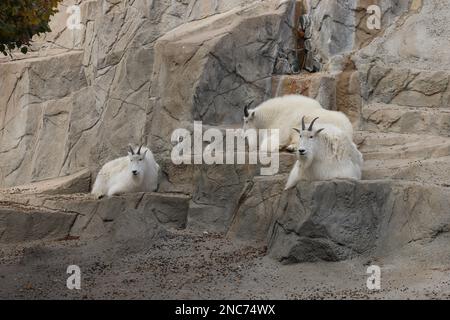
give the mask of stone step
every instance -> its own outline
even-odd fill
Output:
[[[436,108],[448,108],[450,104],[450,88],[449,86],[450,72],[445,70],[435,71],[407,68],[399,68],[383,65],[380,63],[371,63],[373,64],[361,65],[357,68],[360,73],[360,79],[366,79],[361,83],[362,95],[363,99],[371,103],[382,103],[413,107]]]
[[[233,239],[248,241],[268,246],[269,255],[284,263],[344,260],[366,255],[383,255],[398,252],[414,245],[426,245],[450,230],[450,217],[447,210],[450,205],[450,188],[420,183],[387,180],[367,181],[354,181],[344,180],[309,182],[298,183],[297,187],[287,192],[283,190],[285,176],[255,178],[254,182],[240,200],[240,204],[234,215],[228,236]]]
[[[224,160],[224,164],[208,164],[204,162],[200,164],[195,164],[191,156],[190,163],[176,164],[175,165],[171,157],[154,155],[161,168],[162,174],[158,191],[165,192],[183,192],[191,194],[198,191],[203,182],[209,191],[216,190],[210,184],[216,185],[219,189],[227,194],[226,190],[236,184],[241,184],[255,176],[262,175],[267,175],[261,169],[269,169],[271,165],[261,164],[259,156],[255,155],[258,159],[258,164],[249,164],[249,152],[241,153],[235,152],[235,164],[225,164],[226,156],[220,157]],[[274,174],[288,173],[296,160],[296,154],[282,151],[278,155],[278,171]],[[245,159],[245,163],[237,163],[236,160],[241,154]],[[227,203],[226,196],[222,196],[217,199],[224,198]],[[277,168],[274,161],[273,168]]]
[[[383,178],[385,174],[378,177],[376,173],[382,160],[390,167],[389,161],[392,160],[392,168],[398,168],[397,162],[405,169],[413,162],[450,156],[450,138],[439,136],[362,131],[355,131],[354,140],[364,157],[365,163],[364,170],[370,179]],[[186,192],[194,195],[200,192],[199,186],[200,180],[207,191],[203,190],[204,193],[210,193],[210,201],[216,201],[222,199],[224,195],[215,194],[214,190],[218,188],[222,191],[226,190],[230,191],[225,193],[236,194],[246,181],[261,174],[261,168],[268,166],[244,164],[224,165],[190,164],[174,165],[169,156],[158,159],[164,173],[160,189],[164,192]],[[295,154],[284,152],[280,153],[278,174],[288,173],[296,159]],[[237,182],[232,184],[236,189],[231,192],[229,185],[230,180]],[[227,201],[218,201],[225,206]],[[245,153],[245,158],[248,162],[248,153]],[[235,179],[232,177],[241,177]]]
[[[450,136],[450,109],[438,108],[405,107],[396,105],[375,103],[362,107],[362,130],[377,132],[386,132],[403,133],[418,134],[422,133],[429,135]]]
[[[66,212],[58,210],[6,201],[0,200],[0,243],[14,243],[37,240],[48,239],[58,239],[66,237],[69,233],[72,226],[78,215],[72,212]]]
[[[362,177],[364,180],[379,179],[390,179],[420,182],[444,186],[450,186],[450,156],[433,158],[423,160],[401,159],[375,160],[371,160],[365,161]]]
[[[377,132],[357,131],[354,135],[354,140],[357,145],[359,150],[363,153],[365,161],[372,160],[396,160],[400,159],[423,160],[438,157],[450,156],[450,138],[438,136],[391,133]]]
[[[18,194],[58,194],[88,193],[90,192],[91,178],[91,173],[87,168],[71,175],[59,177],[51,179],[47,179],[9,188],[0,188],[0,198],[3,193],[4,196]]]
[[[243,189],[254,179],[259,179],[261,165],[238,164],[232,165],[216,165],[198,164],[174,165],[169,157],[158,160],[164,173],[160,188],[160,192],[186,192],[192,195],[193,199],[190,206],[188,224],[191,227],[204,230],[223,231],[230,220]],[[356,131],[354,140],[364,157],[363,179],[367,180],[378,179],[391,179],[418,181],[445,185],[450,183],[450,175],[438,175],[439,170],[446,172],[450,166],[447,158],[450,154],[450,138],[436,136],[362,131]],[[293,154],[282,152],[280,154],[278,174],[284,175],[289,173],[297,157]]]
[[[131,238],[147,237],[164,228],[185,229],[191,196],[177,193],[136,193],[100,199],[95,199],[91,194],[69,194],[19,193],[15,190],[12,194],[4,192],[0,194],[0,243],[16,243],[34,240],[56,240],[70,237],[74,238],[111,237],[118,240],[124,240]]]
[[[375,132],[359,131],[355,133],[354,140],[364,157],[363,179],[367,180],[378,179],[396,179],[412,181],[417,181],[442,185],[450,184],[450,175],[448,175],[450,167],[449,156],[450,158],[450,138],[438,136]]]
[[[211,165],[205,164],[187,164],[175,165],[172,161],[170,157],[156,158],[160,165],[162,173],[161,181],[158,192],[181,192],[189,194],[193,197],[189,210],[188,226],[197,229],[209,231],[223,231],[227,228],[232,215],[235,209],[242,191],[246,184],[253,179],[253,177],[261,175],[261,168],[269,166],[258,164],[215,164]],[[279,168],[278,173],[288,173],[296,160],[296,155],[281,151],[279,159]],[[244,155],[248,156],[248,152]]]

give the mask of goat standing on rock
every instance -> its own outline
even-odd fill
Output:
[[[320,129],[313,129],[314,123],[320,118],[315,118],[310,124],[308,129],[306,129],[305,122],[305,117],[302,117],[302,130],[295,128],[293,129],[299,133],[299,143],[297,153],[298,159],[290,173],[285,190],[292,188],[301,180],[307,180],[311,181],[318,180],[345,179],[361,179],[361,171],[363,163],[363,158],[356,146],[349,136],[336,126],[323,123]]]
[[[156,191],[158,184],[158,175],[160,168],[156,162],[152,153],[148,148],[141,145],[136,152],[129,146],[128,156],[119,158],[111,161],[107,163],[103,166],[98,174],[91,193],[98,198],[105,196],[111,196],[119,194],[137,192],[151,192]]]

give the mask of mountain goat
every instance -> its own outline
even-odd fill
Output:
[[[128,156],[123,157],[110,161],[103,166],[98,174],[91,193],[100,198],[104,196],[110,196],[124,193],[141,192],[151,192],[156,191],[158,184],[158,174],[160,169],[154,158],[153,154],[148,148],[141,145],[136,152],[129,146]]]
[[[298,136],[291,128],[299,126],[298,114],[304,114],[307,121],[311,121],[314,117],[321,117],[321,123],[332,124],[339,128],[352,139],[353,133],[353,128],[347,117],[341,112],[323,109],[317,101],[311,98],[300,95],[286,95],[286,96],[274,98],[266,101],[250,111],[247,106],[244,109],[244,130],[251,129],[279,129],[279,145],[280,149],[286,148],[289,151],[295,151],[299,141]],[[256,149],[256,141],[250,138],[248,142],[251,150]],[[263,144],[268,142],[260,142]]]
[[[337,178],[346,179],[361,179],[361,171],[363,163],[363,157],[350,137],[339,128],[334,125],[328,124],[321,124],[319,129],[313,129],[314,124],[318,118],[316,118],[312,121],[307,130],[305,124],[305,117],[302,117],[302,130],[294,128],[297,132],[299,137],[298,154],[297,152],[298,159],[291,171],[286,185],[285,190],[292,188],[301,180],[328,180]]]

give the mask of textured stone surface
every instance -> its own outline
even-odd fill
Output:
[[[0,64],[3,74],[7,74],[13,77],[12,81],[1,87],[0,102],[1,109],[0,116],[0,182],[0,186],[19,185],[37,179],[57,177],[64,161],[64,154],[65,140],[69,132],[70,111],[71,107],[76,101],[76,97],[83,92],[87,82],[81,64],[82,52],[73,51],[53,57],[37,58]],[[53,68],[48,68],[50,63]],[[83,103],[87,103],[86,99]]]
[[[281,96],[289,94],[301,94],[317,99],[324,109],[335,110],[336,108],[336,79],[331,75],[325,75],[321,73],[306,74],[298,75],[289,76],[291,75],[274,76],[272,80],[272,96]]]
[[[156,193],[144,194],[140,193],[98,200],[89,195],[79,194],[52,195],[40,192],[42,183],[38,183],[36,187],[25,189],[16,188],[3,190],[0,194],[0,240],[4,243],[24,242],[32,240],[45,239],[55,240],[67,237],[84,237],[89,238],[107,237],[118,241],[134,238],[144,237],[149,233],[155,232],[162,227],[167,228],[182,229],[186,228],[190,197],[182,194]]]
[[[423,133],[433,135],[450,136],[450,109],[414,108],[400,107],[396,105],[375,104],[371,105],[363,107],[362,114],[364,121],[363,128],[369,131],[396,132],[396,133],[417,134]]]
[[[171,31],[157,40],[155,47],[155,68],[152,81],[151,96],[152,119],[147,129],[151,136],[152,146],[160,152],[167,152],[171,133],[175,128],[189,126],[193,120],[201,120],[207,125],[221,125],[241,122],[243,105],[253,101],[253,106],[270,96],[270,84],[276,56],[281,47],[279,43],[286,28],[285,15],[291,4],[289,3],[279,6],[276,0],[248,5],[245,9],[234,9],[228,12],[199,21],[195,21]],[[247,30],[241,33],[237,30]]]
[[[56,210],[45,209],[41,207],[37,207],[25,205],[14,204],[10,202],[4,202],[0,200],[0,243],[17,243],[35,240],[51,239],[53,240],[63,238],[67,236],[76,218],[76,214],[72,213],[59,212]]]
[[[332,67],[335,60],[340,58],[340,56],[348,54],[353,50],[361,48],[375,38],[380,32],[391,26],[396,19],[410,9],[413,1],[407,0],[397,0],[393,1],[389,0],[368,1],[362,0],[341,0],[332,2],[317,0],[308,0],[306,3],[308,13],[311,18],[312,32],[311,43],[312,51],[322,64],[326,64],[330,62]],[[367,27],[367,20],[368,16],[366,12],[368,5],[380,5],[382,15],[381,26],[381,30],[369,30]],[[325,70],[329,67],[325,65]]]
[[[417,1],[413,1],[410,13],[395,24],[390,25],[386,30],[384,35],[379,37],[357,55],[360,58],[367,61],[378,59],[390,66],[394,66],[398,68],[409,68],[416,66],[422,70],[437,71],[448,70],[450,65],[448,55],[436,54],[447,50],[450,43],[449,31],[447,27],[447,19],[449,8],[445,2],[434,2],[420,1],[421,5],[417,11]]]
[[[268,166],[244,164],[224,165],[182,165],[176,166],[167,158],[161,158],[161,167],[163,174],[163,178],[160,185],[159,192],[170,192],[170,190],[187,193],[192,195],[189,211],[188,227],[204,231],[226,231],[230,223],[234,211],[237,207],[239,198],[245,187],[251,181],[253,177],[260,174],[260,169]],[[282,152],[280,155],[279,173],[288,173],[296,159],[294,154]]]
[[[291,46],[292,36],[290,16],[293,2],[261,1],[128,1],[117,3],[99,0],[83,2],[81,8],[83,29],[79,30],[67,30],[65,23],[67,17],[66,8],[77,1],[65,1],[52,22],[54,32],[41,39],[37,39],[35,52],[12,62],[2,58],[0,65],[2,75],[7,75],[0,90],[0,169],[0,186],[11,186],[71,174],[86,168],[96,172],[104,162],[124,154],[128,143],[148,143],[155,152],[167,152],[171,146],[169,140],[173,129],[191,125],[193,120],[202,120],[207,124],[224,124],[242,121],[242,104],[254,100],[254,106],[270,95],[270,81],[278,53]],[[72,35],[82,39],[70,47],[67,43]]]
[[[91,180],[91,173],[87,170],[83,170],[79,172],[72,175],[53,179],[43,180],[36,183],[32,183],[11,188],[12,189],[0,189],[0,194],[63,194],[86,193],[90,192]]]
[[[234,217],[229,233],[229,237],[269,245],[269,255],[284,263],[301,262],[311,262],[319,260],[337,261],[356,257],[360,255],[387,254],[394,251],[404,250],[413,242],[429,243],[450,230],[450,217],[447,210],[449,188],[430,185],[385,181],[358,182],[352,181],[338,181],[307,183],[300,183],[297,188],[287,192],[281,192],[285,178],[258,178],[241,200],[242,204]]]

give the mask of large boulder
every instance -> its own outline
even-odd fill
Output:
[[[416,244],[425,245],[450,230],[450,217],[447,213],[449,188],[410,182],[384,181],[341,181],[303,182],[289,191],[283,191],[286,176],[279,177],[259,178],[244,192],[230,228],[228,235],[234,239],[248,241],[268,246],[270,256],[285,263],[300,262],[311,262],[319,260],[336,261],[362,256],[386,255],[395,252],[401,252],[409,246]]]

